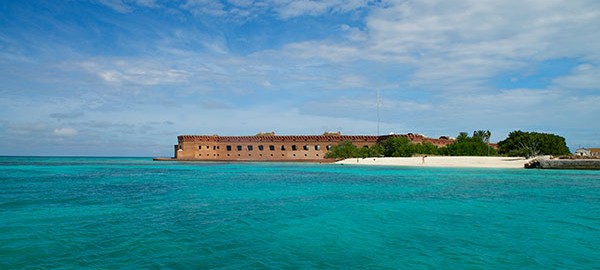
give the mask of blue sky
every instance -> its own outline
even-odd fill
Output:
[[[256,0],[106,0],[20,1],[0,0],[0,155],[63,155],[170,156],[178,134],[251,135],[274,130],[277,134],[320,134],[326,131],[340,131],[345,134],[377,134],[377,90],[380,94],[380,133],[420,133],[433,137],[490,129],[493,141],[503,140],[513,130],[555,133],[566,138],[570,148],[600,146],[600,1],[525,1],[410,1],[326,0],[322,1]]]

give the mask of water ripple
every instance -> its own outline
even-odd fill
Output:
[[[271,268],[466,269],[556,269],[598,269],[600,238],[594,237],[600,230],[600,173],[584,172],[465,169],[371,168],[308,164],[157,163],[144,159],[46,158],[22,159],[0,158],[0,269],[97,268],[145,268],[260,269]]]

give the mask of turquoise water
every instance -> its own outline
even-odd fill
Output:
[[[373,167],[280,163],[196,163],[154,162],[146,158],[28,158],[0,157],[0,269],[146,268],[245,269],[351,268],[370,269],[600,269],[600,171],[559,171],[508,169],[462,169]]]

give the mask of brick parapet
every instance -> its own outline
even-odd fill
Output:
[[[299,135],[267,136],[221,136],[215,135],[211,136],[207,135],[182,135],[178,136],[178,143],[191,142],[304,142],[302,141],[311,142],[337,142],[341,141],[362,142],[377,142],[380,138],[380,136],[366,135],[342,135],[338,136],[318,135]]]

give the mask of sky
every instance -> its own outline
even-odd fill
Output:
[[[22,1],[0,0],[0,155],[161,156],[171,156],[179,134],[251,135],[273,131],[280,135],[321,134],[326,131],[340,131],[344,134],[420,133],[434,138],[477,130],[491,130],[493,143],[502,140],[513,130],[553,133],[564,137],[572,151],[579,147],[600,147],[600,1],[518,0],[489,1],[483,0],[418,1],[408,0],[297,0],[94,0]]]

